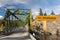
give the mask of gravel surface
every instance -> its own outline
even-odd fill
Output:
[[[24,31],[26,29],[21,28],[21,29],[18,30],[20,31],[15,32],[10,35],[6,36],[0,36],[0,40],[31,40],[29,36],[28,32]]]

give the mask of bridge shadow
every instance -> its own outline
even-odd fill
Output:
[[[13,37],[15,38],[11,37],[2,39],[3,40],[26,40],[31,38],[27,36],[23,36],[25,37]]]

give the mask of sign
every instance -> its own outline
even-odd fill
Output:
[[[57,18],[57,16],[36,16],[36,19],[37,21],[44,20],[42,21],[47,20],[56,20]]]
[[[17,14],[21,14],[21,11],[19,10],[15,13]]]
[[[52,16],[54,15],[50,16],[36,16],[36,20],[39,21],[43,21],[43,25],[44,35],[44,40],[46,40],[46,35],[45,35],[47,31],[47,27],[46,26],[47,20],[54,20],[52,21],[57,20],[57,16]]]

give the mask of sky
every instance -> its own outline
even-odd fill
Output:
[[[34,16],[38,15],[40,7],[43,11],[43,12],[47,12],[45,13],[50,14],[53,9],[54,13],[59,14],[60,12],[60,0],[0,0],[0,15],[4,16],[5,14],[6,9],[9,8],[23,8],[27,9],[25,8],[30,9],[31,7],[32,11],[33,16]]]

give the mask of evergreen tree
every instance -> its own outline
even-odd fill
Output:
[[[45,11],[44,16],[47,16],[47,13]]]
[[[41,8],[40,7],[40,11],[39,15],[43,16],[43,13]]]
[[[51,15],[55,15],[54,11],[52,9]]]

